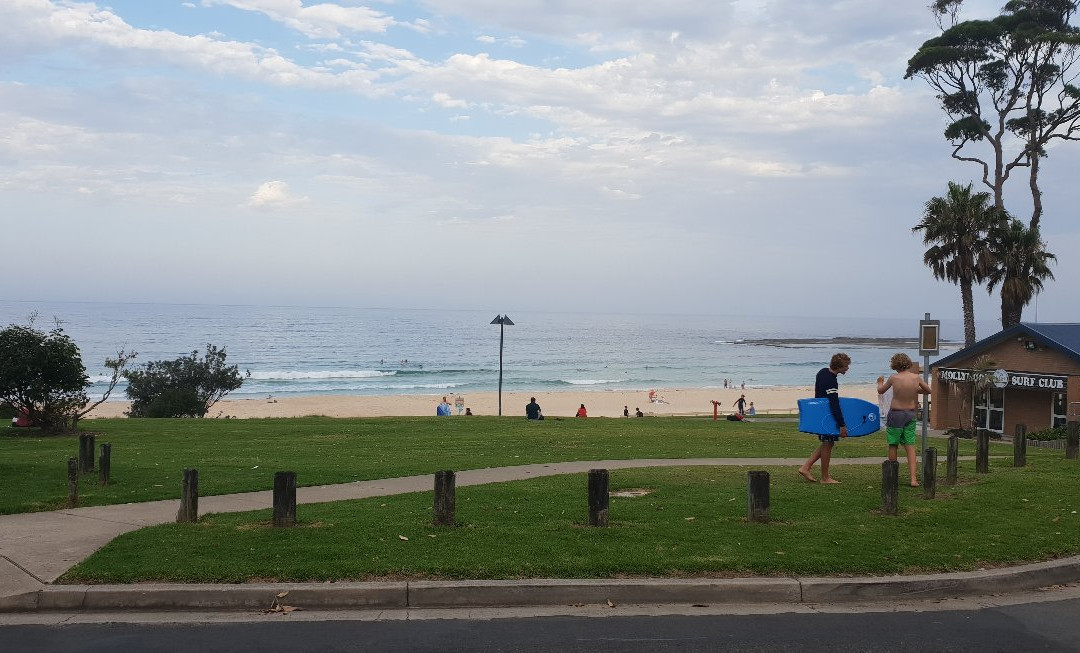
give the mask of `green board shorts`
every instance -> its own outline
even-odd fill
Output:
[[[915,411],[903,410],[895,410],[890,410],[886,423],[887,441],[888,445],[915,445],[916,427]]]

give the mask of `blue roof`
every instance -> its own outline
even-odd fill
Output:
[[[1033,323],[1023,322],[1015,326],[978,341],[969,347],[965,348],[932,363],[932,367],[942,367],[962,358],[967,358],[1010,338],[1026,336],[1038,344],[1052,348],[1080,363],[1080,323]]]

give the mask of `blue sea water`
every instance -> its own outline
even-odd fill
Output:
[[[498,383],[500,326],[490,324],[496,312],[390,309],[0,301],[0,325],[25,324],[29,315],[37,312],[36,327],[49,330],[56,319],[79,347],[93,384],[91,394],[103,393],[108,377],[102,362],[121,348],[139,352],[135,365],[154,360],[173,359],[212,344],[227,349],[227,361],[252,375],[232,397],[324,395],[438,394],[495,391]],[[918,319],[824,318],[692,315],[650,315],[522,312],[509,315],[516,324],[504,327],[503,389],[509,391],[592,391],[722,387],[724,379],[751,387],[807,385],[835,351],[846,351],[854,361],[845,383],[869,382],[888,371],[889,356],[903,350],[914,358]],[[943,339],[962,339],[960,322],[942,320]],[[125,399],[122,383],[111,398]],[[828,340],[839,337],[852,339],[841,343]],[[905,344],[887,339],[908,338]]]

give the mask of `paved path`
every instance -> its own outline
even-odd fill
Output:
[[[70,568],[119,535],[140,528],[174,521],[179,508],[179,499],[103,506],[0,516],[0,605],[8,598],[40,591]],[[595,468],[612,469],[683,466],[795,467],[803,462],[801,458],[695,458],[579,461],[457,471],[456,486],[469,486],[564,474],[583,473]],[[364,498],[432,490],[434,474],[297,488],[297,502],[305,504]],[[200,514],[246,511],[271,508],[272,491],[262,491],[239,494],[199,497]],[[883,458],[875,457],[833,459],[834,465],[859,465],[880,464]]]

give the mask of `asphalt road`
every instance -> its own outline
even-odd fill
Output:
[[[290,621],[291,615],[272,622],[164,624],[134,623],[0,626],[0,649],[6,653],[66,651],[195,651],[202,653],[221,651],[440,651],[580,651],[594,653],[608,651],[738,651],[742,653],[761,651],[914,651],[970,651],[975,652],[1080,651],[1080,599],[1065,600],[976,609],[905,612],[847,612],[693,616],[689,614],[654,616],[545,616],[486,619],[430,619]]]

